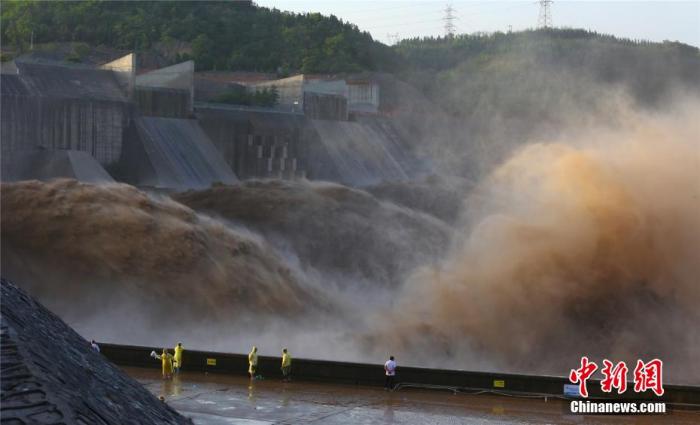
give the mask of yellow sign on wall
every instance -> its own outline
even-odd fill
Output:
[[[505,388],[505,381],[503,380],[494,380],[493,383],[493,387],[496,388]]]
[[[217,362],[215,358],[207,358],[207,365],[210,366],[216,366]]]

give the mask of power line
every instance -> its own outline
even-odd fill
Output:
[[[540,8],[539,12],[538,27],[546,29],[552,27],[551,3],[552,5],[553,1],[551,0],[540,0],[539,2]]]

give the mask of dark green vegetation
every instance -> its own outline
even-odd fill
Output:
[[[266,88],[254,91],[249,91],[241,86],[232,88],[213,99],[215,102],[222,103],[242,105],[252,106],[271,107],[275,105],[279,97],[277,90],[274,87],[270,89]]]
[[[285,74],[291,72],[331,72],[372,70],[385,67],[384,62],[392,56],[391,48],[373,41],[368,33],[360,32],[356,26],[332,17],[325,17],[319,14],[302,15],[255,7],[239,2],[224,1],[220,2],[175,1],[107,2],[90,0],[74,2],[5,1],[2,8],[2,36],[4,44],[27,49],[34,31],[34,43],[80,41],[127,50],[146,50],[157,44],[179,41],[188,43],[190,48],[177,59],[194,58],[199,69],[267,71]]]

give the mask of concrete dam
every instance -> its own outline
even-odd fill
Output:
[[[48,154],[23,155],[19,152],[54,151],[85,152],[102,166],[114,179],[138,186],[172,190],[207,188],[213,183],[231,184],[239,179],[260,178],[307,179],[333,181],[356,186],[362,186],[387,181],[406,181],[412,174],[409,165],[413,159],[407,144],[391,132],[391,120],[377,116],[371,119],[381,125],[338,119],[313,119],[300,112],[194,102],[193,67],[187,63],[136,75],[134,63],[129,64],[128,56],[118,61],[119,67],[98,67],[22,59],[2,68],[2,153],[17,167],[4,175],[5,182],[28,178],[70,177],[79,179],[85,174],[72,169],[71,163],[91,162],[87,156],[75,154],[61,167],[52,164]],[[25,172],[32,169],[38,170],[34,176]],[[82,167],[94,168],[95,164]]]

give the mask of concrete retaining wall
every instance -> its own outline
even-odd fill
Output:
[[[509,393],[520,393],[559,396],[563,396],[564,384],[569,384],[568,378],[556,377],[433,369],[412,367],[398,367],[396,383],[410,383],[426,385],[435,385],[464,390],[471,389],[488,390]],[[384,384],[383,365],[340,362],[293,358],[292,374],[297,379],[359,385],[379,386]],[[186,350],[183,359],[183,370],[240,375],[247,375],[247,355]],[[117,365],[153,368],[160,368],[160,363],[149,356],[151,350],[161,353],[162,347],[143,347],[108,344],[100,344],[103,354]],[[664,385],[665,395],[659,399],[650,392],[640,395],[629,390],[616,398],[624,399],[664,401],[674,403],[700,405],[700,387],[672,385]],[[280,366],[281,358],[260,356],[258,372],[268,379],[281,378]],[[610,395],[601,392],[598,380],[588,380],[589,398],[610,398]]]

